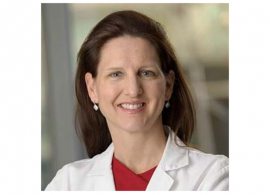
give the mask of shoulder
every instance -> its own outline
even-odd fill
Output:
[[[198,179],[198,190],[212,190],[210,191],[217,190],[229,190],[229,158],[223,155],[219,155],[209,154],[202,152],[196,149],[191,148],[187,148],[189,156],[189,170],[192,170],[193,173],[200,176]]]
[[[102,168],[105,166],[99,166],[101,165],[104,158],[105,153],[102,153],[97,155],[90,159],[85,159],[76,161],[65,165],[60,169],[57,172],[55,176],[52,180],[47,186],[45,190],[46,191],[58,191],[64,190],[66,191],[73,190],[82,184],[87,176],[93,173],[98,171],[102,171],[103,170],[98,168]]]
[[[209,154],[187,146],[173,133],[171,133],[172,137],[169,141],[168,148],[168,153],[167,157],[173,160],[166,160],[175,166],[174,167],[180,168],[172,171],[171,175],[175,177],[177,181],[182,181],[178,185],[179,189],[205,190],[210,191],[219,190],[223,190],[227,191],[229,188],[229,158],[224,155]]]
[[[95,161],[95,157],[91,159],[85,159],[73,162],[65,165],[60,169],[57,172],[55,176],[52,180],[47,186],[45,190],[46,191],[54,191],[63,190],[68,191],[66,190],[71,190],[70,179],[73,180],[79,178],[84,174],[85,174],[89,171],[90,171]]]
[[[192,165],[198,164],[199,165],[203,165],[208,167],[212,167],[216,169],[219,169],[225,167],[229,165],[229,158],[224,155],[217,155],[213,154],[205,153],[196,149],[190,147],[186,147],[186,148],[188,151],[190,163]]]
[[[102,174],[104,173],[109,169],[110,169],[114,148],[113,144],[112,144],[102,153],[97,155],[90,159],[85,159],[77,161],[67,164],[60,169],[56,174],[56,175],[51,182],[50,182],[45,190],[68,190],[81,189],[82,186],[86,186],[88,185],[83,183],[87,181],[85,181],[85,177],[86,179],[88,175]]]
[[[90,159],[84,159],[80,160],[70,163],[67,164],[62,167],[58,172],[61,173],[69,173],[69,174],[82,172],[86,172],[91,171],[95,163],[99,157],[99,155],[96,156]]]
[[[221,168],[225,167],[229,165],[229,158],[224,155],[216,155],[203,152],[199,150],[186,145],[171,129],[170,127],[166,126],[167,131],[169,131],[169,136],[167,146],[168,144],[168,157],[174,156],[178,156],[175,161],[179,162],[179,160],[184,159],[186,163],[185,162],[186,166],[187,164],[193,169],[201,169],[204,167],[208,169],[215,169],[217,170]]]

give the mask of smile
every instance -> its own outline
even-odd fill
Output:
[[[139,103],[141,104],[121,104],[121,108],[122,106],[123,108],[132,110],[141,108],[143,105],[143,103]]]
[[[122,103],[118,105],[121,110],[127,113],[132,114],[136,114],[142,112],[144,110],[145,110],[147,104],[144,102],[131,102],[133,103],[129,102],[131,103],[124,102],[126,103]]]

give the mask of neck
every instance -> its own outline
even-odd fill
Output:
[[[166,144],[167,138],[164,132],[162,124],[155,127],[148,131],[146,130],[134,133],[127,132],[122,130],[114,130],[110,128],[111,133],[114,145],[114,156],[123,164],[135,173],[137,174],[142,173],[158,165],[159,161],[160,161],[164,151]]]

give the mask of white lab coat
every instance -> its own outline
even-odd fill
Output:
[[[214,155],[204,153],[192,148],[186,147],[184,143],[177,137],[177,141],[181,147],[177,146],[174,142],[175,133],[167,126],[164,127],[170,132],[167,141],[165,149],[161,160],[152,176],[146,190],[156,191],[158,190],[162,191],[197,190],[205,190],[209,191],[216,190],[229,190],[229,159],[222,155]],[[54,178],[45,190],[56,191],[56,190],[73,191],[114,191],[115,189],[114,180],[111,165],[114,149],[113,142],[104,152],[90,159],[77,161],[66,165],[61,169],[59,170]]]

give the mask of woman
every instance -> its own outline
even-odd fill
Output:
[[[220,155],[212,155],[203,153],[187,146],[191,138],[195,121],[195,113],[192,98],[175,54],[160,24],[144,15],[133,11],[120,11],[109,15],[97,24],[85,40],[78,54],[78,66],[76,78],[76,93],[78,101],[76,117],[77,121],[77,132],[84,142],[90,159],[78,161],[64,166],[56,175],[52,181],[45,190],[127,190],[131,191],[142,190],[228,190],[229,167],[227,157]]]

